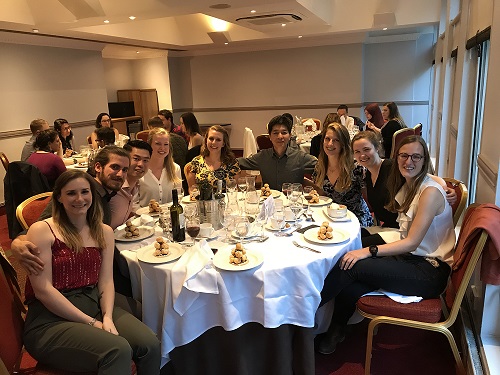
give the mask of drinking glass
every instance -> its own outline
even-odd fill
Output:
[[[176,185],[175,187],[178,193],[178,197],[179,201],[179,203],[184,196],[184,191],[181,183],[180,185]]]
[[[275,236],[281,237],[286,235],[286,234],[282,232],[282,230],[285,218],[284,212],[283,211],[281,206],[281,209],[276,209],[275,214],[274,212],[273,218],[277,221],[279,228],[279,232],[275,233]]]
[[[260,231],[259,239],[263,241],[265,237],[264,232],[264,225],[265,225],[267,221],[267,217],[257,215],[254,222],[259,227]]]
[[[170,212],[168,211],[161,211],[159,215],[158,225],[162,228],[163,233],[167,238],[170,242],[171,240],[171,225]]]
[[[310,202],[312,199],[313,198],[311,194],[313,187],[311,186],[304,186],[303,189],[304,198],[306,199],[308,203],[307,210],[307,212],[306,210],[308,217],[311,213],[310,206]]]
[[[283,183],[282,186],[282,192],[289,200],[289,196],[291,192],[292,186],[292,184],[290,183]]]
[[[239,178],[238,179],[238,187],[243,196],[240,200],[244,200],[245,198],[245,193],[247,190],[247,182],[245,177],[241,177]]]
[[[232,192],[236,192],[237,190],[237,181],[231,178],[231,179],[228,180],[226,184],[226,192],[230,193]]]
[[[233,222],[234,218],[232,209],[226,206],[219,216],[221,225],[225,228],[225,238],[221,241],[228,243],[232,242],[229,237],[229,228]]]
[[[193,243],[189,244],[184,245],[189,247],[194,246],[196,238],[198,235],[200,231],[200,222],[199,218],[195,217],[192,217],[186,221],[186,230],[187,234],[191,237]]]
[[[235,232],[238,237],[239,237],[239,241],[242,242],[245,237],[249,234],[250,226],[250,224],[247,215],[242,215],[244,216],[240,216],[236,217],[235,222]]]
[[[195,198],[199,196],[200,195],[200,191],[198,186],[199,185],[195,184],[191,186],[191,188],[190,197],[194,197]]]
[[[301,211],[303,206],[302,203],[301,199],[299,196],[300,202],[297,200],[293,201],[292,200],[290,204],[290,208],[292,212],[294,215],[294,222],[293,227],[296,228],[298,227],[297,220],[298,219],[297,216],[300,212]]]
[[[196,216],[198,216],[197,204],[195,203],[189,203],[191,204],[186,204],[184,208],[184,214],[186,218],[188,220]]]

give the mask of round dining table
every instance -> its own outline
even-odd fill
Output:
[[[317,321],[317,311],[321,298],[320,294],[326,276],[341,256],[350,250],[361,248],[360,225],[355,215],[348,211],[348,217],[341,221],[335,221],[327,215],[326,205],[312,207],[314,221],[300,220],[301,229],[286,237],[278,237],[269,225],[265,226],[268,239],[260,243],[252,237],[243,245],[248,254],[258,254],[255,266],[242,270],[235,270],[229,267],[215,265],[211,255],[207,258],[207,249],[225,254],[236,246],[223,242],[224,233],[221,229],[210,238],[198,242],[193,248],[189,248],[179,259],[163,263],[151,263],[138,260],[137,254],[148,245],[152,244],[162,232],[157,226],[155,235],[137,242],[116,242],[116,246],[128,263],[134,298],[142,301],[142,319],[158,336],[161,342],[163,364],[172,359],[177,371],[184,374],[197,373],[200,369],[192,361],[201,354],[193,351],[207,351],[207,363],[202,364],[204,373],[241,373],[237,370],[253,366],[265,366],[267,373],[280,374],[295,373],[314,374],[314,337],[318,327],[325,324]],[[314,232],[326,220],[333,229],[344,235],[342,242],[332,243],[311,240],[310,231],[306,233],[308,240],[299,232],[309,228]],[[194,274],[185,269],[204,259]],[[294,241],[319,252],[295,246]],[[221,340],[221,347],[212,340]]]

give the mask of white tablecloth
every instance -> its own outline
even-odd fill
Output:
[[[143,321],[157,334],[161,341],[164,362],[169,360],[169,352],[178,346],[191,342],[212,327],[220,326],[227,330],[233,330],[249,322],[257,322],[268,328],[274,328],[284,324],[292,324],[304,327],[313,327],[315,323],[315,314],[321,298],[320,294],[325,277],[340,257],[349,250],[361,248],[361,243],[359,223],[356,217],[350,213],[351,221],[343,223],[332,223],[333,228],[342,228],[350,233],[350,240],[334,245],[316,245],[305,242],[302,234],[295,232],[292,237],[277,237],[271,232],[266,233],[271,237],[266,242],[244,244],[248,250],[257,249],[263,253],[264,261],[262,265],[250,270],[236,272],[226,271],[217,271],[217,280],[219,294],[200,294],[188,310],[181,316],[173,308],[171,277],[171,271],[175,263],[151,264],[138,262],[135,251],[126,249],[136,249],[154,241],[154,236],[140,243],[117,243],[117,247],[128,261],[134,297],[142,299],[143,313]],[[293,246],[292,239],[320,250],[321,255]],[[320,207],[315,209],[314,217],[318,225],[327,218]],[[209,241],[211,248],[221,248],[228,245],[217,240]],[[305,226],[315,223],[301,222]]]

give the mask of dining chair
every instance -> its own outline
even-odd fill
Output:
[[[321,129],[321,120],[317,119],[318,118],[313,118],[314,123],[315,121],[316,127],[316,131],[322,130]]]
[[[39,364],[24,348],[23,339],[24,320],[23,315],[26,311],[22,299],[16,271],[0,251],[0,302],[0,317],[0,330],[2,334],[0,338],[0,356],[8,374],[31,375],[93,375],[97,372],[85,373],[75,373],[52,368],[46,365]],[[131,375],[136,374],[136,370],[135,363],[131,362]]]
[[[9,161],[5,153],[1,152],[0,153],[0,158],[1,162],[3,165],[6,171],[7,171],[9,165]]]
[[[415,134],[415,135],[420,136],[422,136],[422,125],[423,124],[419,123],[415,125],[413,129]]]
[[[138,139],[147,142],[148,140],[150,130],[143,130],[136,133],[136,139]]]
[[[392,146],[391,153],[390,157],[393,158],[396,149],[400,142],[405,138],[411,135],[415,135],[414,129],[410,128],[404,128],[397,131],[393,134],[392,142]]]
[[[362,316],[371,319],[368,328],[365,362],[365,374],[370,375],[371,360],[373,345],[373,337],[379,324],[389,324],[420,329],[442,333],[448,339],[456,364],[459,374],[465,374],[464,366],[457,347],[454,337],[449,329],[455,322],[471,277],[489,238],[488,232],[477,225],[475,220],[468,220],[466,225],[461,228],[461,234],[468,235],[472,234],[471,237],[466,237],[468,241],[462,241],[460,236],[455,249],[454,260],[448,286],[443,296],[431,299],[425,299],[417,303],[406,304],[398,303],[385,296],[365,296],[360,298],[357,303],[357,310]],[[472,204],[469,209],[472,217],[473,210],[480,216],[481,206]],[[499,213],[495,213],[496,217],[490,219],[500,221]]]
[[[90,145],[92,145],[91,135],[87,136],[87,143]]]
[[[257,145],[260,151],[261,150],[271,148],[273,147],[272,142],[271,142],[268,134],[261,134],[256,137],[256,139]]]
[[[44,210],[48,204],[52,196],[52,192],[45,192],[33,196],[27,199],[17,206],[16,211],[16,217],[19,222],[25,231],[29,228],[32,224],[37,221],[40,215]]]
[[[446,182],[446,184],[449,188],[454,189],[457,196],[456,202],[452,205],[453,217],[453,221],[455,228],[466,206],[468,196],[468,192],[467,188],[464,183],[460,181],[453,178],[448,178],[446,177],[442,179]]]

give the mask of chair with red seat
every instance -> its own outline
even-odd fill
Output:
[[[136,139],[141,140],[146,142],[148,141],[149,133],[151,131],[147,130],[143,130],[136,133]]]
[[[415,134],[415,135],[420,136],[422,136],[422,125],[423,124],[419,123],[415,125],[413,129]]]
[[[449,188],[454,189],[457,196],[457,200],[452,206],[453,216],[453,220],[454,226],[456,226],[466,206],[468,194],[468,190],[464,183],[460,181],[453,178],[443,178]]]
[[[415,133],[414,129],[410,128],[403,128],[396,131],[393,135],[392,142],[392,146],[390,158],[393,158],[395,151],[396,150],[403,139],[411,135],[415,135]]]
[[[40,364],[23,349],[23,334],[24,324],[23,313],[26,311],[21,300],[20,290],[15,269],[11,265],[1,252],[0,253],[0,330],[1,334],[0,341],[0,357],[9,374],[30,375],[93,375],[97,373],[75,373],[51,368],[45,365]],[[135,364],[132,361],[131,368],[131,375],[136,374]]]
[[[374,333],[379,324],[390,324],[428,330],[444,334],[448,340],[454,356],[459,374],[465,374],[464,366],[454,338],[449,329],[455,322],[471,277],[489,239],[489,233],[475,221],[471,219],[462,227],[461,234],[474,234],[470,241],[462,241],[460,236],[456,247],[450,280],[446,292],[445,304],[440,298],[426,299],[416,303],[406,304],[398,303],[385,296],[365,296],[360,298],[357,303],[358,312],[365,317],[371,319],[368,329],[365,364],[365,374],[370,374],[371,360]],[[488,210],[482,206],[474,205],[467,210],[466,218],[470,210],[472,219],[472,211],[477,210],[475,214],[481,214],[481,210]],[[499,211],[495,211],[490,219],[497,223],[500,219]]]
[[[52,192],[45,192],[31,197],[22,202],[16,209],[16,216],[23,229],[26,230],[35,222],[36,222],[48,204],[52,196]]]
[[[260,150],[271,148],[273,147],[273,146],[268,134],[261,134],[256,137],[256,142],[259,149]]]

